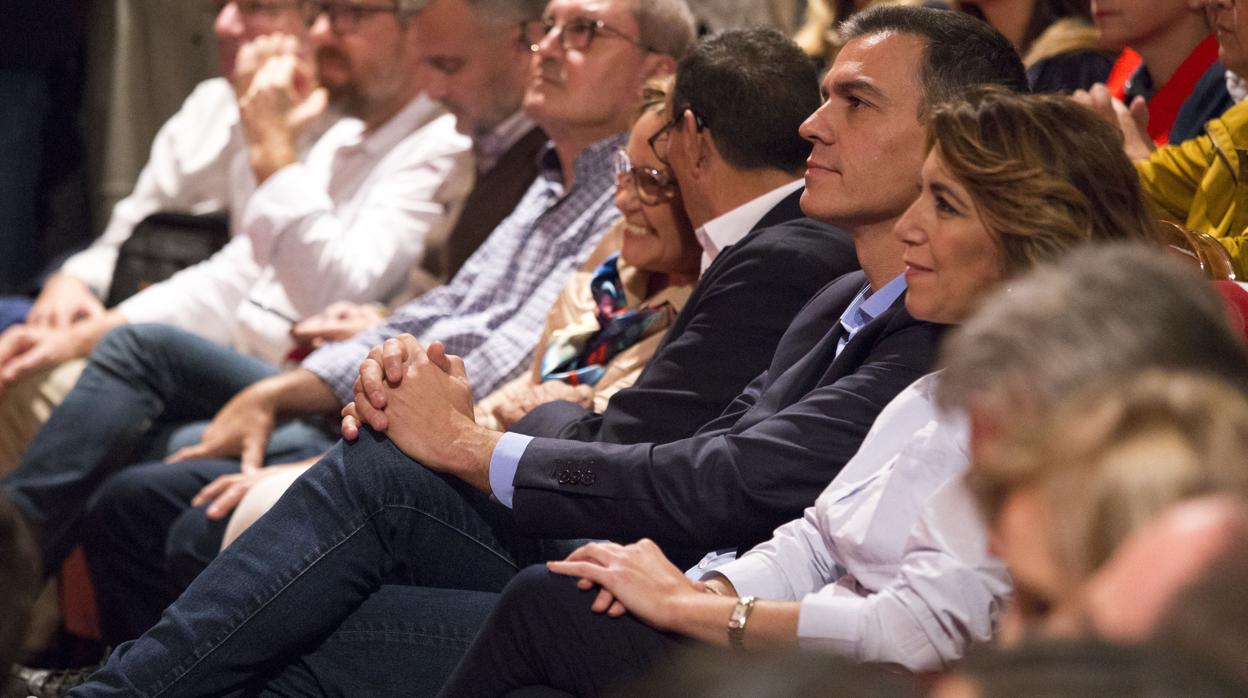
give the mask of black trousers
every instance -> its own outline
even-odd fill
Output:
[[[107,480],[88,505],[84,518],[84,545],[96,598],[102,639],[108,646],[136,638],[157,622],[161,613],[217,554],[229,519],[209,520],[200,508],[190,508],[189,501],[201,488],[221,475],[239,472],[237,460],[206,460],[179,464],[152,463],[130,467]]]
[[[579,591],[575,579],[551,573],[543,566],[531,566],[520,572],[505,588],[488,621],[442,691],[443,696],[561,695],[560,691],[586,698],[614,691],[662,665],[692,641],[656,630],[628,615],[616,619],[589,609],[597,591]],[[539,686],[554,690],[536,691]]]

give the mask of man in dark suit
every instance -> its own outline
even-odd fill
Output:
[[[668,442],[688,437],[717,416],[770,362],[776,346],[795,315],[816,292],[832,280],[859,268],[853,243],[847,232],[807,217],[801,212],[802,174],[811,147],[796,130],[820,102],[814,66],[796,45],[777,33],[757,30],[730,32],[704,41],[682,64],[665,113],[672,114],[672,104],[689,104],[713,127],[699,133],[701,157],[693,160],[672,152],[669,164],[687,213],[703,248],[703,272],[691,296],[634,386],[613,395],[606,410],[598,415],[572,402],[558,401],[541,405],[510,428],[521,434],[613,443]],[[670,124],[654,138],[665,155]],[[754,128],[765,117],[774,129]],[[757,101],[742,103],[744,95],[753,95]]]
[[[967,18],[950,13],[960,42],[933,41],[926,10],[906,9],[909,24],[895,30],[915,35],[922,50],[874,49],[871,63],[846,66],[830,100],[802,130],[815,144],[801,205],[851,232],[863,270],[830,284],[801,310],[782,339],[769,366],[722,413],[690,437],[669,443],[610,444],[482,432],[472,420],[471,394],[462,363],[435,343],[427,349],[407,335],[376,349],[362,368],[355,405],[347,409],[343,433],[355,442],[337,447],[203,573],[145,637],[119,651],[90,686],[143,692],[192,685],[202,691],[227,691],[265,674],[274,684],[295,686],[311,674],[323,689],[342,676],[324,668],[364,649],[356,640],[366,639],[369,670],[392,678],[400,693],[426,692],[482,619],[490,597],[520,566],[566,553],[580,536],[653,537],[681,560],[694,551],[749,545],[808,506],[854,451],[882,406],[930,367],[941,328],[909,317],[902,304],[901,246],[890,230],[918,193],[918,173],[926,148],[921,116],[930,104],[984,81],[1024,87],[1023,67],[1005,39]],[[657,144],[677,171],[705,160],[716,126],[690,101],[673,101],[672,126]],[[364,680],[358,674],[345,680],[358,691]],[[367,420],[375,431],[358,432],[360,420]],[[398,579],[411,586],[381,588]],[[310,646],[318,651],[292,664]]]

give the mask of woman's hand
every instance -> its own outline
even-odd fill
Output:
[[[548,569],[556,573],[580,578],[578,586],[586,591],[597,585],[601,588],[592,606],[593,611],[619,617],[627,611],[646,623],[662,630],[675,630],[675,609],[685,600],[705,594],[705,585],[688,578],[666,558],[657,545],[647,538],[626,546],[607,542],[587,544],[572,553],[567,559],[548,563]]]
[[[573,386],[561,381],[546,381],[537,385],[511,386],[506,387],[503,400],[492,408],[492,415],[504,429],[508,429],[515,423],[542,404],[559,400],[571,401],[587,409],[592,408],[594,394],[592,387],[585,385]]]

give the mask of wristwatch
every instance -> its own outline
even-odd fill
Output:
[[[753,596],[747,596],[739,599],[730,616],[727,629],[729,643],[732,648],[738,650],[744,650],[744,637],[747,623],[757,598]]]

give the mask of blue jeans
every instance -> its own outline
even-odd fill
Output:
[[[176,425],[211,418],[222,405],[243,388],[278,371],[273,366],[172,327],[160,325],[124,325],[101,339],[76,385],[35,438],[15,470],[3,479],[2,487],[38,533],[45,572],[53,572],[81,537],[82,518],[86,505],[107,477],[134,463],[164,457]]]
[[[455,478],[439,475],[412,461],[385,438],[366,430],[355,443],[341,443],[295,482],[277,504],[216,559],[141,639],[120,646],[103,669],[71,696],[157,696],[228,695],[261,686],[270,678],[284,675],[303,657],[332,638],[340,626],[369,603],[383,585],[395,583],[430,589],[415,593],[442,594],[444,589],[496,593],[524,566],[566,556],[579,542],[535,540],[516,533],[509,510]],[[408,677],[396,686],[395,695],[429,695],[441,681],[427,676],[451,668],[441,655],[431,657],[423,651],[396,659],[426,679]],[[473,631],[486,614],[461,613],[453,616],[458,635]],[[397,621],[414,618],[424,627],[427,609],[392,616]],[[449,596],[474,606],[471,597]]]
[[[10,326],[24,322],[33,304],[31,299],[23,297],[0,297],[0,333]]]
[[[454,668],[484,622],[498,595],[490,593],[420,587],[387,585],[375,592],[324,641],[266,678],[251,692],[260,696],[294,696],[433,696],[446,677]]]

